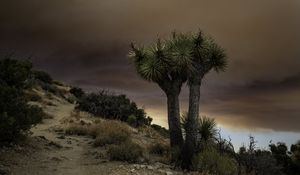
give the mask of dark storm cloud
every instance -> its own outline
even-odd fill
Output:
[[[237,123],[246,128],[253,127],[280,130],[299,131],[299,127],[295,123],[299,123],[300,113],[299,105],[300,97],[299,87],[300,53],[300,3],[295,0],[264,0],[242,1],[238,0],[222,1],[208,1],[192,0],[187,2],[176,0],[154,0],[150,1],[134,0],[100,0],[8,0],[0,2],[0,53],[14,52],[18,55],[26,57],[32,55],[36,66],[49,72],[57,79],[92,90],[104,88],[127,94],[141,105],[146,107],[149,113],[165,119],[166,112],[164,95],[156,85],[143,81],[138,77],[126,56],[128,51],[128,44],[132,41],[139,43],[148,43],[160,36],[164,37],[174,29],[181,31],[195,31],[200,28],[214,37],[226,50],[230,60],[228,70],[223,74],[210,73],[204,80],[202,91],[202,104],[201,108],[203,112],[217,118],[223,125],[232,125]],[[183,110],[187,107],[187,91],[185,87],[181,95]]]
[[[300,103],[299,105],[300,97],[300,73],[285,78],[278,81],[254,81],[242,86],[233,86],[221,89],[217,94],[207,97],[208,101],[203,101],[204,109],[205,112],[215,115],[219,121],[224,122],[224,124],[234,127],[248,127],[264,129],[271,129],[281,131],[300,131],[298,123],[300,122]]]

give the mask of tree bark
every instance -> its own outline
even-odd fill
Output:
[[[182,152],[182,168],[185,169],[190,170],[192,165],[192,160],[194,155],[196,151],[196,144],[198,133],[197,134],[198,125],[199,111],[200,95],[201,79],[199,79],[190,82],[189,91],[189,106],[187,122],[185,143]]]
[[[180,116],[180,112],[179,95],[181,90],[182,84],[185,80],[168,80],[168,78],[165,79],[169,81],[164,81],[158,82],[158,83],[161,88],[165,93],[167,97],[168,113],[168,121],[170,138],[171,156],[171,160],[176,162],[178,158],[183,145],[183,137],[181,127]]]
[[[167,94],[168,112],[168,120],[170,136],[170,144],[172,149],[181,149],[181,148],[183,144],[183,139],[181,127],[180,118],[179,98],[179,93],[175,92],[171,93],[169,93]]]

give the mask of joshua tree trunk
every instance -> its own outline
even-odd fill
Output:
[[[159,86],[163,89],[167,97],[168,111],[168,120],[170,139],[170,143],[172,155],[172,161],[176,161],[180,153],[180,151],[183,145],[183,137],[181,128],[180,117],[180,111],[179,96],[181,89],[183,81],[184,80],[176,80],[178,81],[172,80],[174,81],[167,81],[159,82]]]
[[[183,138],[181,129],[180,118],[179,99],[179,93],[171,93],[167,95],[168,111],[168,120],[170,135],[170,142],[171,148],[175,148],[177,147],[180,149],[182,147],[183,143]]]
[[[199,78],[191,80],[190,82],[189,91],[189,106],[187,122],[185,143],[182,152],[182,165],[181,165],[183,169],[191,169],[192,161],[192,159],[196,151],[197,132],[198,124],[199,113],[200,93],[201,79],[199,76]]]

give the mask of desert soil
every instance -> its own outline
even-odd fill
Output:
[[[0,172],[14,175],[100,175],[113,174],[117,175],[130,174],[165,174],[169,175],[174,174],[181,174],[181,173],[174,171],[167,165],[156,163],[150,165],[144,164],[131,164],[124,162],[112,162],[103,157],[101,152],[101,148],[97,148],[93,147],[93,139],[85,136],[73,136],[65,135],[62,128],[64,120],[69,117],[74,108],[74,105],[66,101],[58,99],[53,99],[50,105],[44,106],[44,110],[53,118],[44,119],[43,122],[35,126],[31,130],[31,135],[25,139],[20,143],[5,147],[0,148]]]

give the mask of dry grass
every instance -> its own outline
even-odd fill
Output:
[[[90,131],[92,136],[96,137],[94,145],[97,146],[103,146],[109,144],[120,144],[130,139],[130,131],[127,125],[121,122],[117,121],[105,121],[100,123],[99,123],[91,127],[91,131]]]
[[[88,127],[83,125],[77,124],[70,124],[70,125],[65,131],[66,134],[71,135],[89,135],[89,131]]]
[[[94,146],[99,147],[106,146],[102,149],[106,150],[107,156],[112,160],[116,160],[134,162],[138,161],[139,158],[143,158],[143,160],[148,160],[150,156],[154,161],[165,163],[169,163],[170,157],[170,150],[168,142],[168,139],[166,139],[154,129],[150,127],[142,127],[138,129],[131,128],[128,124],[115,120],[107,120],[101,119],[86,115],[85,113],[75,111],[71,113],[71,117],[62,122],[68,125],[67,129],[65,130],[66,134],[79,135],[83,135],[90,136],[94,138]]]
[[[69,125],[65,131],[66,134],[73,135],[87,135],[91,136],[96,139],[95,140],[94,145],[97,146],[102,146],[110,144],[120,144],[129,140],[130,136],[130,131],[127,125],[124,123],[117,121],[110,120],[102,121],[97,121],[97,123],[92,123],[94,124],[87,123],[82,120],[78,122],[74,122],[73,120],[69,120],[72,121]]]
[[[170,152],[170,148],[169,144],[168,144],[164,142],[158,141],[158,142],[151,145],[150,146],[148,149],[150,154],[153,154],[163,156],[167,156]]]
[[[114,145],[110,146],[107,152],[108,155],[111,161],[112,160],[124,161],[133,162],[137,162],[143,155],[143,148],[139,145],[130,141],[126,141],[128,142],[125,142],[121,145],[115,146],[117,145]]]
[[[150,138],[152,138],[156,139],[154,138],[160,139],[162,138],[161,134],[160,134],[155,130],[152,128],[148,126],[146,126],[138,128],[138,132],[144,136]]]

